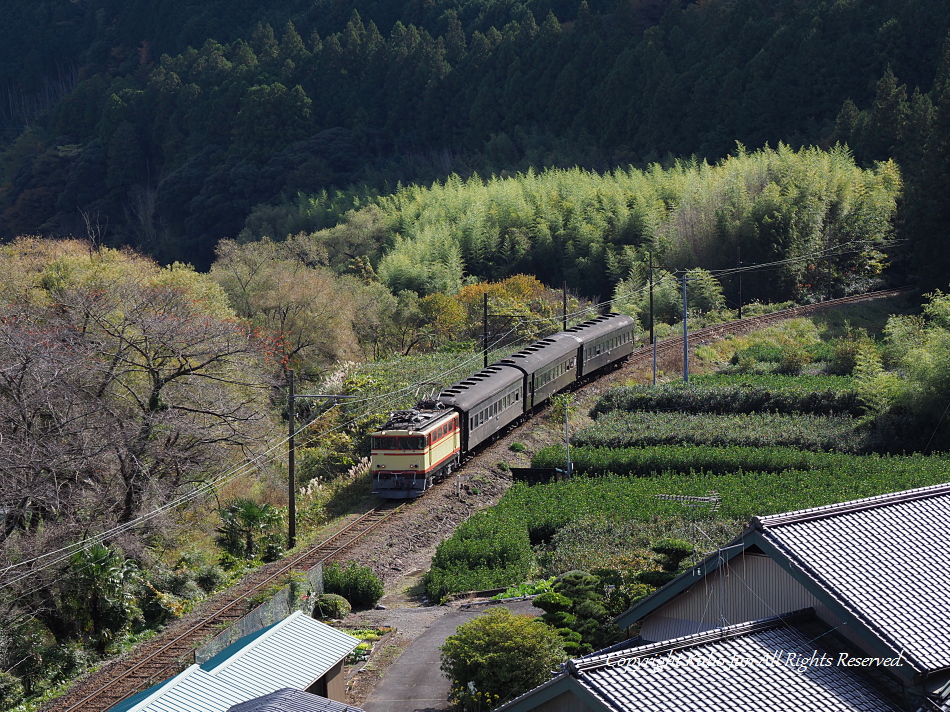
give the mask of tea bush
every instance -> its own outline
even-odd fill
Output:
[[[657,386],[628,386],[611,389],[600,397],[591,411],[591,416],[595,418],[613,411],[658,411],[673,410],[692,413],[745,414],[764,412],[822,415],[844,414],[858,416],[865,411],[851,379],[833,379],[848,382],[852,389],[830,387],[831,377],[820,379],[828,386],[820,387],[798,378],[782,376],[735,376],[732,382],[710,381],[665,384]]]
[[[858,453],[870,450],[873,444],[872,432],[856,430],[856,422],[847,416],[792,415],[765,413],[726,415],[708,414],[697,415],[677,413],[638,413],[617,411],[599,417],[595,423],[577,432],[572,438],[572,445],[614,448],[683,444],[725,446],[734,445],[758,447],[782,446],[799,448],[805,450],[834,450],[844,452]]]
[[[572,462],[575,474],[603,475],[608,473],[631,476],[648,476],[663,472],[727,474],[742,471],[781,472],[787,470],[838,469],[843,471],[853,463],[855,456],[842,453],[809,452],[783,447],[699,446],[692,445],[663,445],[659,446],[625,448],[577,447],[571,449]],[[549,468],[565,461],[564,446],[555,445],[542,449],[533,458],[532,467]]]

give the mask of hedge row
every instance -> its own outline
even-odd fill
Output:
[[[788,384],[744,382],[719,385],[714,382],[685,383],[673,383],[654,386],[628,386],[611,389],[600,397],[591,411],[591,418],[615,411],[636,412],[641,411],[678,411],[694,413],[733,414],[748,414],[760,412],[771,412],[789,414],[833,415],[842,414],[856,416],[863,413],[863,406],[855,390],[810,387],[797,379],[788,379],[795,382]],[[779,381],[784,377],[773,377],[772,381]]]
[[[768,413],[726,415],[669,413],[645,413],[617,411],[601,416],[595,423],[581,430],[572,437],[572,445],[594,447],[619,448],[690,444],[694,445],[762,447],[782,446],[814,451],[866,452],[871,449],[874,441],[871,433],[857,430],[855,421],[845,416],[791,415]]]
[[[424,577],[423,584],[430,599],[437,600],[450,593],[498,588],[525,581],[530,575],[534,560],[527,529],[515,520],[498,521],[490,509],[475,514],[456,529],[452,537],[444,541],[438,546],[430,569]]]
[[[650,476],[662,472],[725,474],[744,471],[779,472],[787,470],[836,469],[844,471],[855,462],[858,456],[841,453],[803,451],[785,447],[765,447],[670,445],[636,448],[575,447],[571,449],[572,466],[575,474],[603,475],[609,473],[628,476]],[[566,458],[564,446],[550,446],[539,451],[533,458],[532,466],[540,468],[564,467]]]
[[[660,499],[656,495],[681,495],[704,496],[715,490],[722,500],[716,516],[721,521],[732,522],[735,533],[753,516],[786,512],[950,481],[950,459],[917,455],[909,457],[841,456],[837,463],[829,456],[832,466],[808,470],[789,469],[779,473],[754,471],[720,474],[704,471],[685,476],[679,472],[662,472],[652,477],[630,477],[611,475],[531,486],[516,482],[495,507],[476,514],[439,547],[425,583],[430,596],[437,598],[452,592],[500,587],[528,580],[534,564],[530,543],[531,532],[556,531],[569,523],[597,515],[613,518],[619,522],[668,520],[711,515],[702,509],[687,508],[676,500]]]

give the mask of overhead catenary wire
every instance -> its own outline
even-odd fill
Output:
[[[11,586],[38,572],[66,561],[78,552],[126,532],[155,517],[210,492],[231,480],[244,475],[263,464],[267,464],[283,455],[282,449],[290,439],[289,433],[270,445],[261,453],[213,478],[202,483],[194,489],[127,522],[61,548],[10,565],[0,570],[0,577],[14,570],[42,561],[44,565],[32,567],[27,571],[1,583],[0,589]],[[396,399],[418,388],[421,382],[356,401],[369,404],[395,403]],[[337,426],[312,434],[317,437],[329,434],[353,424],[361,417],[375,412],[379,409],[374,405]],[[481,358],[481,354],[470,357],[437,375],[441,377],[469,367],[472,362]],[[494,340],[494,347],[517,330],[516,326]],[[294,431],[295,436],[303,432],[311,425],[306,422]]]
[[[0,589],[17,583],[24,577],[49,566],[57,565],[82,550],[132,529],[146,521],[205,494],[235,478],[245,475],[261,464],[272,462],[278,456],[270,454],[290,441],[290,434],[270,446],[258,455],[213,479],[202,483],[192,490],[132,520],[83,540],[0,569],[0,576],[18,568],[52,557],[58,557],[45,562],[43,567],[33,567],[26,573],[9,581],[0,583]],[[828,249],[797,257],[765,263],[709,272],[713,275],[728,276],[737,273],[778,268],[784,265],[826,257],[862,251],[838,249],[859,243],[855,241],[840,246],[835,251]],[[385,400],[391,403],[396,399],[418,388],[423,381],[386,393],[350,401],[352,405],[363,404],[374,406],[333,428],[313,434],[315,438],[354,424],[359,418],[376,411]],[[617,295],[609,300],[586,306],[565,316],[570,320],[592,312],[619,301],[648,291],[649,285]],[[537,318],[531,319],[520,317],[516,325],[493,340],[495,347],[522,326],[538,323],[551,323],[553,318]],[[440,378],[469,366],[473,362],[481,358],[481,352],[438,374],[433,378]],[[675,278],[668,274],[654,282],[654,286]],[[295,435],[304,431],[310,424],[305,422],[295,431]]]

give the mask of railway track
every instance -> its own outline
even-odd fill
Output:
[[[359,516],[336,533],[301,553],[258,570],[231,589],[193,624],[177,627],[139,647],[130,657],[115,662],[69,694],[45,706],[42,712],[103,712],[131,695],[175,674],[194,661],[194,645],[216,630],[239,619],[248,612],[245,603],[251,596],[273,584],[290,571],[308,569],[319,563],[333,560],[367,534],[381,525],[400,509],[389,503],[384,503]],[[786,319],[804,316],[843,306],[908,293],[910,289],[897,289],[852,296],[784,310],[699,329],[689,334],[690,341],[696,343],[719,339],[732,334],[747,332]],[[667,357],[682,349],[683,338],[679,336],[657,341],[657,357]],[[652,347],[647,345],[632,353],[627,363],[647,363],[652,357]],[[107,674],[110,678],[108,682],[101,682]]]
[[[331,561],[360,539],[394,515],[400,508],[386,502],[359,516],[330,537],[300,553],[254,572],[232,588],[196,622],[160,635],[139,648],[128,658],[114,663],[104,672],[110,679],[102,683],[103,674],[96,675],[71,693],[44,707],[44,712],[103,712],[136,693],[179,672],[194,662],[195,644],[217,630],[236,621],[248,613],[247,601],[250,597],[274,584],[291,571],[309,569],[319,563]]]
[[[703,342],[720,339],[729,335],[748,332],[770,324],[792,318],[808,316],[822,311],[873,300],[897,296],[911,292],[913,288],[903,288],[874,292],[835,299],[808,305],[794,307],[766,314],[702,328],[689,333],[689,339],[691,343]],[[683,336],[678,336],[656,341],[657,359],[682,350]],[[652,347],[647,345],[633,352],[626,363],[644,363],[652,359]]]

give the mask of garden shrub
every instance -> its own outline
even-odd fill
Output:
[[[373,608],[384,594],[384,588],[382,583],[371,568],[350,561],[345,568],[335,561],[324,567],[324,588],[327,593],[335,593],[345,597],[352,605],[358,608]]]
[[[560,637],[548,626],[528,615],[514,615],[504,608],[495,608],[461,625],[441,648],[441,669],[452,681],[451,699],[464,710],[492,709],[550,679],[550,672],[565,659]]]
[[[339,619],[343,618],[351,612],[352,608],[350,603],[347,599],[340,595],[332,593],[324,593],[315,597],[312,613],[313,618],[332,619]]]

